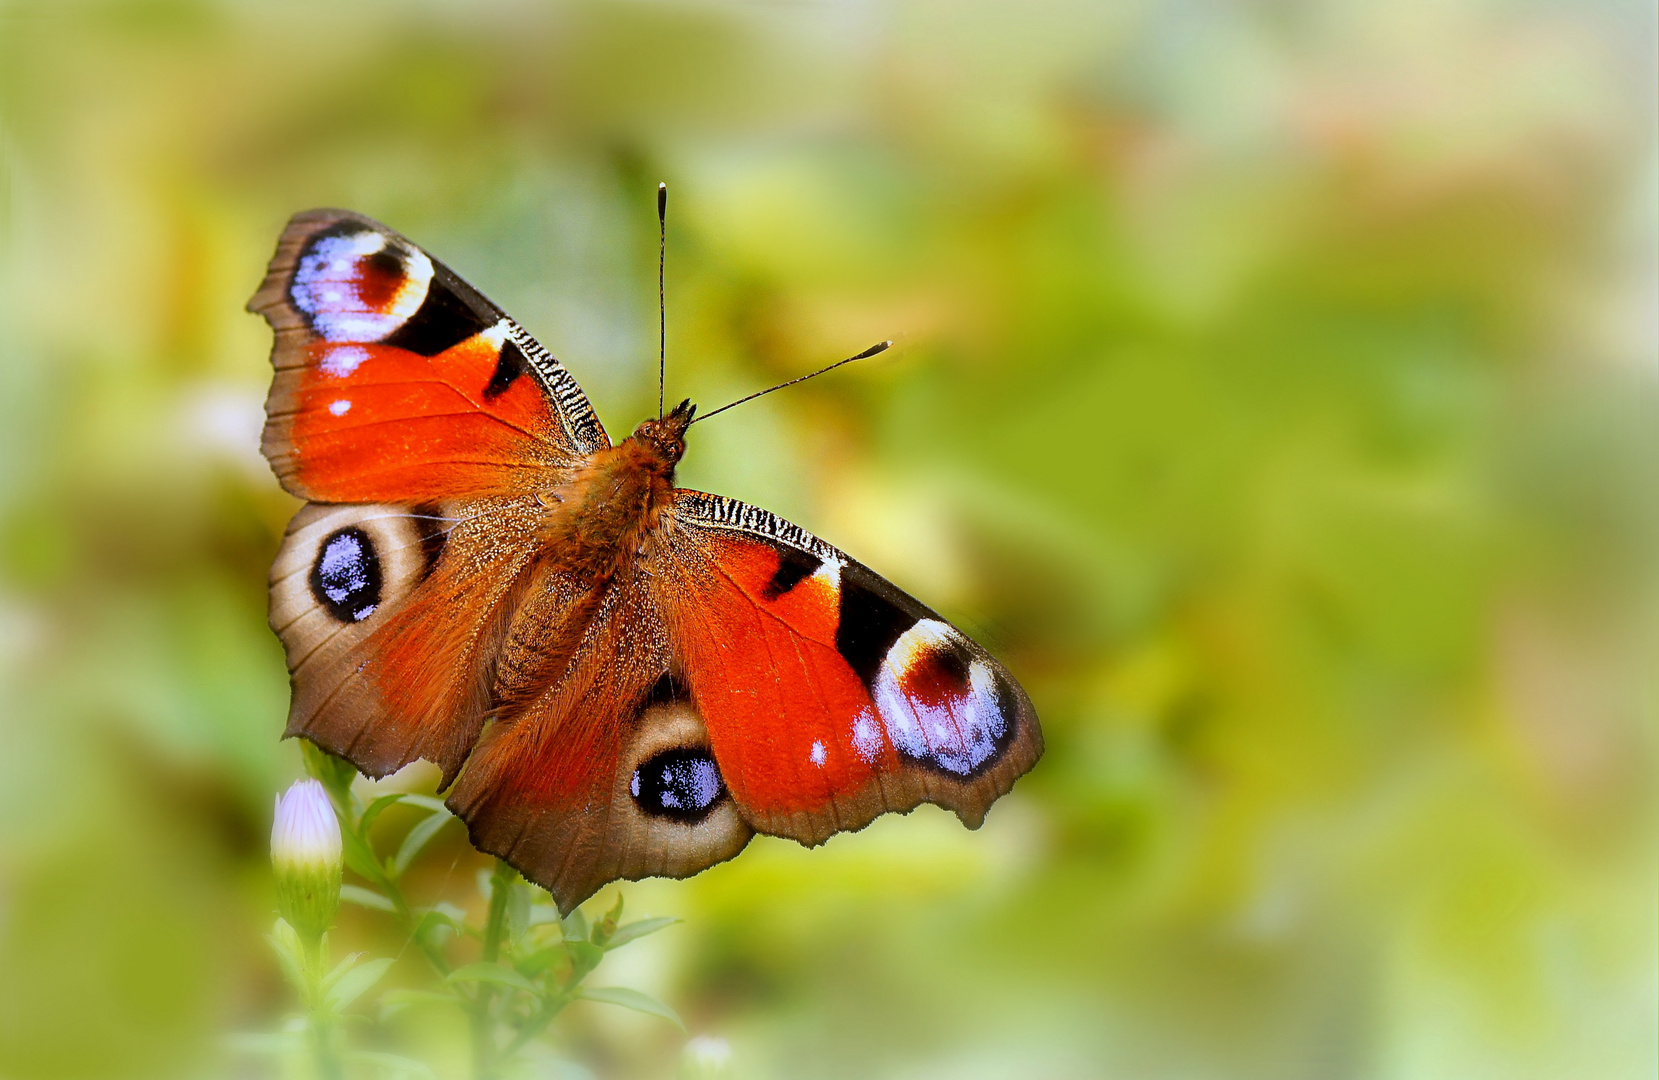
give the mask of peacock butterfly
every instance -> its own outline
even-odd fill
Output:
[[[293,216],[249,309],[266,317],[276,338],[262,449],[283,488],[307,502],[292,520],[271,571],[270,622],[285,646],[293,693],[286,736],[303,736],[378,778],[422,757],[435,763],[475,846],[508,861],[568,910],[614,879],[690,875],[737,854],[756,830],[809,844],[932,801],[973,827],[1043,751],[1030,698],[999,662],[940,616],[829,544],[761,508],[673,485],[695,409],[685,401],[614,446],[572,374],[518,324],[421,248],[373,219],[327,208]]]

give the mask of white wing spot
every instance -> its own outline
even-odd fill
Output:
[[[333,401],[329,406],[329,412],[336,416],[342,416],[346,414],[351,407],[351,401],[344,399]]]
[[[340,346],[332,349],[323,357],[319,365],[320,370],[328,375],[342,378],[350,375],[369,355],[365,349],[355,346]]]
[[[826,752],[822,741],[815,740],[812,745],[810,750],[809,757],[813,764],[821,768],[824,766],[826,759]]]
[[[874,763],[882,754],[882,733],[869,707],[863,707],[852,724],[852,742],[855,750],[865,762]]]

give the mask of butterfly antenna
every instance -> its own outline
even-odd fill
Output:
[[[808,374],[775,385],[767,389],[753,393],[695,418],[691,423],[701,422],[736,406],[781,389],[812,378],[849,363],[877,355],[885,351],[892,346],[893,342],[888,340],[876,344],[855,355],[831,364]]]
[[[666,337],[665,292],[664,275],[665,263],[667,183],[659,183],[657,195],[657,209],[659,220],[659,420],[663,418],[664,404]]]

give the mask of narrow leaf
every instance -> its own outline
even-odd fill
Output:
[[[516,971],[502,964],[481,962],[463,966],[450,973],[448,979],[452,982],[486,982],[515,988],[537,996],[541,993],[536,986]]]
[[[684,1023],[673,1009],[650,995],[626,987],[606,987],[581,990],[579,997],[583,999],[617,1005],[663,1018],[684,1032]]]
[[[532,927],[552,923],[563,922],[558,910],[554,905],[537,902],[531,906],[528,922],[528,926]]]
[[[364,811],[358,823],[357,830],[361,836],[368,837],[373,824],[382,813],[393,805],[406,798],[405,793],[399,792],[381,796],[372,801]]]
[[[533,951],[516,961],[513,967],[528,977],[534,978],[545,972],[564,952],[564,946],[562,942]]]
[[[573,969],[571,978],[573,982],[578,982],[597,967],[604,957],[604,949],[585,941],[566,941],[566,947],[571,957]]]
[[[385,873],[371,847],[357,832],[350,828],[342,828],[343,854],[346,865],[354,872],[372,882],[384,881]]]
[[[370,889],[350,884],[342,884],[340,896],[343,901],[369,908],[394,913],[395,908],[390,899]]]
[[[423,990],[400,988],[392,988],[381,994],[379,1001],[382,1019],[388,1018],[410,1007],[429,1004],[442,1004],[446,1006],[454,1006],[458,1000],[455,994]]]
[[[329,1005],[336,1010],[343,1010],[377,982],[393,964],[393,958],[379,958],[362,963],[341,976],[328,991],[326,999]]]
[[[405,803],[435,812],[442,811],[447,813],[448,809],[443,800],[434,797],[416,794],[406,793],[401,796]]]
[[[303,954],[297,934],[285,920],[278,919],[267,939],[275,952],[285,976],[293,988],[303,994],[307,984]]]
[[[587,920],[580,908],[576,908],[562,920],[565,940],[570,941],[587,941],[589,936],[589,928]]]
[[[348,971],[354,967],[365,954],[360,951],[348,954],[331,969],[321,980],[322,989],[326,990],[331,987]]]
[[[446,811],[434,812],[413,827],[407,835],[389,866],[389,875],[395,878],[401,876],[424,847],[448,821],[452,820],[451,815]]]
[[[530,907],[530,889],[521,883],[515,882],[509,889],[507,907],[507,924],[509,940],[517,941],[522,938],[529,925]]]
[[[681,920],[671,917],[655,917],[636,921],[620,926],[606,944],[606,949],[616,949],[632,941],[660,930]]]

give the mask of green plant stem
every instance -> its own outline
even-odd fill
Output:
[[[557,997],[548,998],[538,1012],[530,1018],[503,1050],[499,1060],[510,1061],[513,1056],[546,1028],[570,1000],[566,994],[562,994]]]
[[[377,883],[393,905],[395,915],[404,926],[411,938],[440,976],[446,977],[453,968],[440,948],[428,939],[426,935],[419,933],[420,921],[414,914],[397,882],[388,876],[384,876]]]
[[[475,1080],[487,1080],[495,1074],[500,1058],[496,1051],[492,1006],[494,995],[492,986],[482,982],[477,985],[472,1010],[472,1026]],[[498,859],[491,877],[490,903],[482,940],[481,961],[494,964],[499,958],[501,942],[505,931],[509,896],[516,874],[508,864]]]
[[[304,989],[308,1015],[308,1021],[317,1073],[321,1080],[342,1080],[344,1074],[343,1065],[335,1053],[333,1036],[334,1018],[332,1011],[327,1006],[322,984],[324,973],[323,939],[319,937],[305,941],[304,965],[307,985]]]

